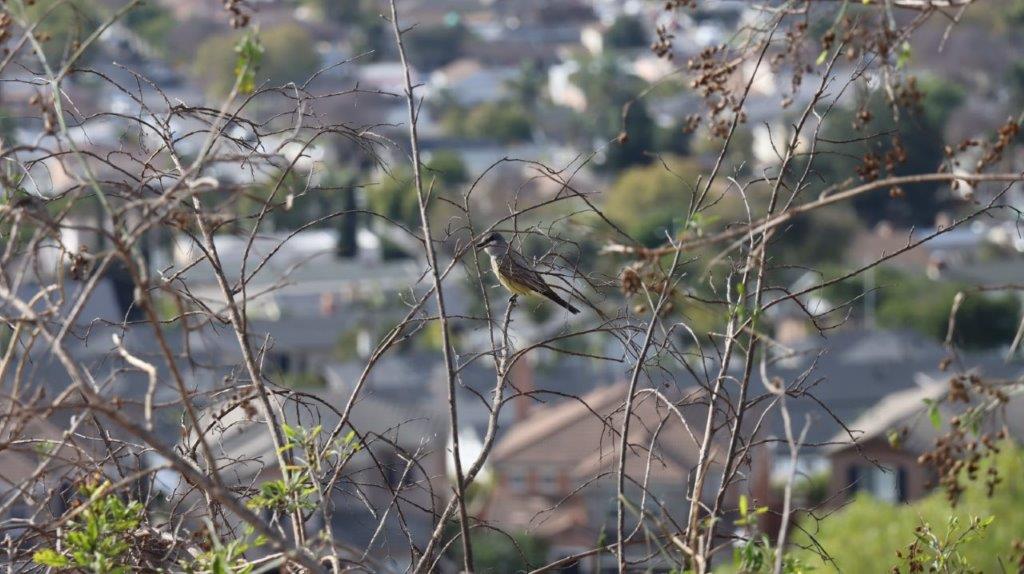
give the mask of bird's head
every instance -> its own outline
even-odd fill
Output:
[[[499,232],[492,232],[484,237],[477,245],[477,249],[485,249],[489,255],[495,255],[507,250],[507,241]]]

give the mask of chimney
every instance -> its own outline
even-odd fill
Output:
[[[337,307],[334,292],[326,291],[320,294],[320,311],[322,316],[332,316],[336,311]]]
[[[530,355],[524,355],[512,365],[509,374],[510,383],[514,388],[514,392],[523,393],[530,393],[535,390],[534,381],[534,371],[533,360]],[[531,396],[516,396],[514,400],[516,421],[524,420],[530,413],[532,409],[534,398]]]

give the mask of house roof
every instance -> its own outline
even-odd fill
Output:
[[[512,456],[529,446],[536,445],[544,439],[563,430],[577,421],[592,415],[596,412],[604,412],[611,406],[621,403],[624,399],[626,386],[620,383],[606,386],[595,390],[577,400],[566,400],[552,406],[540,408],[532,415],[509,429],[493,450],[493,460],[497,462]],[[552,453],[556,456],[560,456],[564,453]]]
[[[886,331],[856,328],[847,328],[814,335],[791,346],[800,353],[792,358],[779,361],[767,369],[768,376],[781,378],[796,395],[787,399],[787,406],[793,421],[811,420],[806,440],[806,446],[828,444],[844,430],[843,425],[853,421],[878,404],[881,399],[897,392],[920,387],[919,381],[945,380],[950,376],[939,367],[949,353],[939,342],[910,331]],[[1011,377],[1019,375],[1019,364],[1006,364],[999,352],[960,353],[958,363],[962,370],[969,369],[985,377]],[[783,436],[781,414],[774,408],[765,420],[765,433]],[[769,391],[759,390],[766,396]]]
[[[981,404],[978,393],[969,390],[970,403],[944,401],[939,403],[940,423],[937,428],[928,415],[929,403],[944,398],[950,388],[948,375],[944,380],[922,380],[921,386],[886,395],[848,426],[856,441],[850,441],[849,435],[844,432],[838,434],[826,450],[831,455],[873,440],[887,440],[889,431],[900,431],[900,448],[911,453],[920,453],[934,446],[934,439],[949,431],[948,421],[954,416],[962,414],[968,408]],[[1024,402],[1017,396],[996,411],[994,416],[982,422],[983,427],[993,431],[1005,427],[1011,436],[1019,440],[1024,439]]]
[[[569,399],[549,407],[542,407],[533,415],[512,426],[495,447],[492,460],[495,464],[570,465],[569,475],[576,479],[587,480],[616,465],[617,458],[615,454],[628,386],[625,382],[618,382],[598,389],[575,400]],[[684,478],[697,459],[698,446],[695,439],[675,414],[665,407],[663,400],[642,389],[636,395],[631,413],[633,418],[629,437],[632,447],[627,458],[627,473],[636,476],[649,473],[650,478],[676,481]],[[698,401],[704,394],[699,390],[691,390],[673,397],[674,404],[683,415],[691,428],[698,426],[706,408]]]
[[[387,442],[413,451],[443,434],[443,425],[447,420],[443,412],[427,401],[414,406],[400,405],[375,398],[370,394],[359,400],[350,416],[348,426],[369,437],[383,437]],[[262,468],[276,467],[276,452],[261,413],[251,416],[239,407],[221,416],[218,423],[214,423],[206,434],[207,439],[216,450],[240,462],[231,470],[243,478],[259,473]],[[290,426],[310,429],[319,424],[325,433],[331,432],[340,420],[339,411],[348,400],[349,394],[329,391],[314,394],[321,402],[307,399],[303,405],[290,401],[286,403],[282,395],[270,396],[271,403],[282,408],[285,422]],[[207,419],[222,409],[223,404],[214,404],[201,417]],[[334,405],[337,410],[326,405]]]
[[[921,413],[926,409],[925,400],[934,400],[943,395],[948,388],[947,384],[933,381],[926,384],[926,386],[901,390],[881,398],[876,405],[867,410],[848,425],[858,444],[884,437],[892,429],[911,420],[913,416]],[[844,431],[833,438],[832,444],[826,447],[826,452],[833,453],[853,447],[855,443],[850,441],[849,435]]]

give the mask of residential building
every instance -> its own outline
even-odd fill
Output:
[[[888,394],[849,425],[850,432],[836,436],[826,450],[831,466],[829,485],[829,500],[837,505],[849,500],[858,492],[867,492],[880,499],[894,503],[912,501],[924,496],[936,486],[938,475],[933,464],[920,456],[937,448],[936,440],[950,433],[950,421],[957,416],[963,417],[969,408],[975,408],[991,399],[980,395],[972,384],[973,373],[965,378],[951,373],[943,380],[925,382],[920,386]],[[1024,441],[1024,405],[1015,399],[997,408],[987,409],[979,422],[978,433],[997,433],[1004,428],[1015,441]],[[953,387],[964,384],[966,401],[945,400]],[[1019,387],[1012,384],[1003,388],[1012,395]],[[1006,383],[997,379],[989,382]]]
[[[603,536],[614,537],[617,530],[616,491],[620,432],[629,385],[621,381],[551,405],[538,407],[527,417],[510,426],[495,447],[491,458],[496,479],[482,518],[493,525],[511,531],[524,531],[543,538],[551,545],[550,558],[557,559],[592,547]],[[694,433],[706,408],[701,401],[703,393],[696,390],[673,392],[666,389],[643,388],[634,399],[624,473],[628,506],[627,528],[634,528],[640,511],[656,517],[655,524],[686,523],[689,506],[685,496],[698,460],[699,445]],[[574,566],[581,572],[597,572],[615,563],[612,555],[595,555]],[[637,548],[626,551],[637,558],[646,551]],[[713,466],[712,474],[720,477],[720,472]]]

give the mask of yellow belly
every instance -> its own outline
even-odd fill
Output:
[[[530,295],[535,293],[529,286],[511,281],[501,272],[497,258],[491,258],[492,268],[494,274],[502,285],[511,292],[518,295]]]

